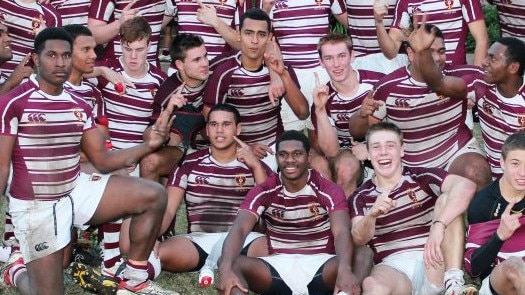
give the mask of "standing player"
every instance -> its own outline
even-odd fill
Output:
[[[493,177],[500,177],[503,173],[500,164],[500,157],[504,140],[510,135],[525,128],[525,90],[523,77],[525,69],[525,57],[522,53],[525,49],[525,43],[517,38],[507,37],[499,39],[492,44],[483,63],[484,73],[478,73],[473,76],[454,77],[449,75],[445,76],[429,62],[431,58],[428,46],[435,38],[435,32],[424,30],[422,26],[411,38],[411,43],[420,57],[422,76],[432,90],[439,95],[463,98],[468,97],[477,103],[484,146]]]
[[[159,248],[159,256],[161,260],[163,269],[174,272],[185,272],[199,270],[206,273],[212,281],[214,269],[222,248],[222,243],[237,214],[240,205],[243,201],[248,191],[257,184],[264,182],[271,170],[256,157],[248,146],[236,138],[241,132],[240,113],[233,107],[226,104],[217,104],[209,111],[206,130],[211,143],[210,148],[196,152],[188,156],[182,164],[173,171],[168,181],[168,204],[164,220],[164,225],[168,224],[175,215],[181,202],[185,201],[188,220],[188,234],[179,235],[162,242]],[[264,238],[258,244],[262,249],[257,248],[257,243],[252,243],[255,239],[264,236],[255,232],[250,234],[244,245],[247,254],[253,256],[266,255]],[[212,257],[214,248],[218,248],[216,257]],[[206,258],[213,258],[209,263]]]
[[[280,112],[280,101],[271,101],[268,94],[268,87],[270,83],[270,68],[279,75],[285,87],[285,99],[293,108],[294,114],[305,120],[309,114],[308,103],[298,87],[293,70],[285,67],[282,60],[274,58],[269,62],[264,63],[264,54],[271,37],[270,28],[271,21],[267,14],[259,9],[252,9],[245,12],[241,18],[238,38],[241,43],[241,51],[231,58],[217,65],[207,84],[204,94],[204,104],[203,113],[205,117],[212,106],[221,103],[231,104],[239,110],[243,129],[239,138],[250,145],[258,157],[263,158],[267,156],[283,128]],[[275,169],[275,162],[269,156],[264,162]]]
[[[334,183],[324,178],[317,172],[308,168],[310,146],[307,137],[301,132],[293,130],[284,132],[277,142],[276,158],[281,173],[269,176],[265,182],[250,190],[239,211],[225,241],[219,266],[220,280],[218,287],[220,294],[247,294],[248,290],[256,293],[285,295],[290,294],[335,294],[342,292],[355,295],[361,294],[359,276],[352,273],[355,265],[360,265],[355,261],[352,265],[353,246],[350,234],[348,208],[343,190]],[[270,255],[255,258],[239,255],[242,246],[248,234],[257,223],[260,217],[266,227],[267,241]]]
[[[480,293],[486,295],[516,295],[525,294],[525,286],[523,282],[525,271],[524,253],[525,249],[523,242],[525,238],[525,218],[523,214],[525,207],[525,184],[523,180],[525,176],[525,133],[523,131],[510,135],[503,144],[501,159],[501,166],[505,168],[502,176],[478,193],[470,204],[468,211],[469,230],[467,240],[467,247],[465,255],[465,268],[474,277],[479,277],[483,280]]]
[[[450,174],[455,174],[468,178],[476,183],[478,190],[490,183],[490,169],[483,153],[465,122],[467,106],[467,101],[461,93],[447,93],[435,92],[426,84],[422,74],[422,68],[430,64],[441,72],[456,76],[471,75],[480,71],[471,66],[445,66],[446,55],[443,36],[441,32],[436,26],[424,25],[421,30],[432,28],[436,33],[436,37],[429,47],[429,59],[424,63],[420,62],[417,52],[408,45],[407,50],[408,56],[411,63],[405,68],[401,68],[382,78],[377,85],[372,99],[364,99],[362,108],[352,117],[351,128],[354,136],[360,136],[367,125],[359,125],[367,121],[369,127],[381,121],[387,121],[395,124],[403,131],[406,142],[405,155],[402,162],[409,167],[445,168]]]
[[[37,68],[37,75],[10,92],[1,102],[4,112],[1,119],[3,123],[0,132],[0,147],[3,152],[0,158],[0,191],[5,190],[10,163],[13,164],[13,184],[10,188],[10,209],[28,272],[13,280],[29,283],[31,293],[61,294],[64,288],[62,264],[65,246],[70,242],[71,225],[98,224],[126,216],[131,218],[130,237],[132,241],[128,263],[123,273],[119,292],[123,294],[138,292],[149,292],[153,294],[176,294],[161,289],[147,280],[146,260],[154,245],[161,223],[161,217],[165,209],[166,199],[164,190],[157,184],[144,180],[130,179],[126,177],[94,174],[90,176],[79,172],[79,154],[82,149],[99,171],[110,171],[127,165],[159,147],[166,140],[169,114],[164,115],[157,123],[157,134],[148,141],[133,148],[116,152],[108,152],[104,146],[104,140],[94,124],[90,108],[83,100],[64,92],[62,86],[68,77],[71,69],[71,37],[61,28],[47,28],[37,35],[34,46],[35,54],[33,58]],[[35,153],[34,146],[39,147]]]
[[[76,24],[87,26],[88,16],[91,4],[94,1],[88,0],[48,0],[50,4],[54,6],[59,13],[61,17],[63,25]]]
[[[462,219],[462,214],[466,209],[475,192],[475,184],[467,179],[456,175],[446,173],[443,169],[433,168],[405,167],[402,163],[404,147],[401,130],[391,123],[382,122],[371,127],[368,131],[366,138],[369,155],[375,173],[373,177],[362,185],[349,201],[352,219],[352,237],[357,245],[369,244],[375,254],[375,264],[370,276],[363,280],[363,293],[378,295],[418,294],[425,295],[444,294],[451,295],[476,294],[474,287],[464,288],[464,283],[461,259],[464,247],[462,231],[457,232],[457,226],[451,226],[454,220]]]
[[[480,66],[482,61],[486,54],[489,40],[480,1],[458,0],[454,1],[432,0],[399,0],[396,5],[394,20],[388,32],[383,23],[383,19],[387,12],[386,5],[379,0],[375,0],[374,9],[376,27],[378,40],[383,53],[389,58],[394,58],[402,48],[402,43],[407,40],[407,36],[406,31],[411,29],[411,22],[412,18],[419,20],[423,14],[427,15],[428,22],[438,27],[443,33],[445,42],[447,63],[454,65],[461,65],[466,64],[466,48],[467,32],[470,32],[475,41],[474,61],[474,65]]]
[[[312,96],[315,83],[312,73],[317,71],[323,84],[329,80],[325,71],[320,65],[317,50],[317,45],[320,38],[330,32],[330,16],[332,15],[342,24],[346,27],[347,19],[344,0],[295,1],[258,0],[260,7],[269,14],[272,21],[272,31],[282,51],[283,58],[287,66],[293,67],[297,75],[301,90],[308,102],[308,107],[312,106]],[[304,130],[306,122],[293,111],[293,104],[283,102],[281,114],[285,130]]]
[[[62,24],[60,16],[56,10],[49,4],[39,4],[37,0],[20,1],[10,0],[0,1],[0,21],[10,30],[11,44],[13,56],[12,59],[4,63],[0,67],[4,75],[10,75],[27,55],[33,51],[33,41],[38,33],[46,27],[60,27]]]
[[[159,66],[157,57],[160,38],[161,27],[164,19],[167,19],[166,24],[169,19],[165,14],[166,6],[166,0],[94,0],[91,5],[88,17],[88,26],[95,38],[98,45],[106,45],[104,55],[100,59],[107,60],[113,60],[121,56],[124,50],[119,33],[119,29],[123,23],[129,19],[139,16],[144,17],[151,27],[150,45],[147,49],[147,59],[151,64]]]

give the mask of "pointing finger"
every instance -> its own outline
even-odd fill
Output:
[[[127,10],[131,8],[137,1],[138,0],[133,0],[131,1],[125,6],[123,10]]]
[[[314,72],[315,79],[315,83],[316,87],[319,87],[320,85],[320,81],[319,76],[317,72]]]
[[[247,144],[241,140],[236,136],[233,137],[234,139],[242,148],[249,147],[248,144]]]

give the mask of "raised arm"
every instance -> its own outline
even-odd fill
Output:
[[[383,53],[387,58],[392,59],[396,57],[403,41],[405,40],[405,36],[402,30],[392,27],[388,32],[383,22],[384,16],[388,14],[388,5],[380,0],[375,0],[373,8],[374,12],[374,17],[376,29],[378,40],[379,45]]]
[[[316,84],[313,93],[313,100],[315,116],[316,126],[315,132],[317,145],[326,157],[335,157],[340,151],[336,128],[331,124],[325,107],[329,97],[328,93],[329,91],[327,85],[321,85],[317,72],[314,72]],[[317,143],[322,142],[322,145]]]
[[[481,67],[482,63],[485,58],[487,54],[489,44],[489,40],[486,25],[484,18],[470,23],[469,22],[468,27],[470,32],[475,41],[475,45],[474,56],[473,64]]]
[[[467,86],[464,80],[461,78],[450,76],[445,76],[437,66],[433,60],[432,55],[431,46],[435,38],[435,30],[427,31],[425,27],[426,16],[424,16],[421,24],[419,26],[415,15],[413,19],[414,29],[409,38],[410,47],[416,54],[416,62],[417,62],[424,80],[433,91],[441,95],[444,95],[450,97],[463,99],[467,97]]]
[[[210,26],[214,28],[219,35],[233,48],[240,51],[240,40],[238,40],[236,30],[219,18],[217,15],[216,9],[214,5],[204,4],[199,0],[197,0],[200,7],[197,12],[197,19],[201,22]]]
[[[395,202],[388,197],[389,192],[382,192],[377,198],[369,212],[364,216],[357,216],[352,219],[352,228],[351,232],[353,240],[356,246],[360,246],[364,245],[370,241],[374,237],[375,233],[375,227],[377,218],[386,213],[390,211],[395,206]]]
[[[129,4],[125,6],[119,19],[115,19],[113,22],[109,23],[105,21],[92,18],[88,18],[88,27],[92,33],[95,40],[97,44],[105,44],[111,41],[118,35],[119,29],[122,23],[131,18],[135,17],[140,10],[136,8],[132,8],[137,1],[138,0],[132,0]]]

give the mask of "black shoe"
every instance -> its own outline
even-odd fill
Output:
[[[74,247],[72,251],[72,260],[73,262],[77,262],[91,266],[96,267],[100,266],[102,259],[92,254],[91,253],[91,252],[80,247]]]
[[[71,274],[75,282],[84,289],[91,292],[104,295],[112,295],[116,294],[119,285],[115,279],[113,278],[102,275],[98,270],[88,265],[76,262],[73,262],[71,266]]]

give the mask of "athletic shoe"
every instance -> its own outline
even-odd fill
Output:
[[[451,284],[446,290],[445,295],[477,295],[478,291],[476,287],[472,285],[469,285]]]
[[[73,248],[72,253],[72,260],[73,262],[77,262],[95,267],[99,266],[101,262],[101,258],[95,256],[90,253],[90,251],[85,250],[81,247],[77,246]]]
[[[165,290],[161,287],[155,283],[149,280],[148,280],[134,287],[127,285],[125,281],[120,281],[118,292],[117,290],[117,295],[126,295],[138,294],[161,295],[181,295],[174,291]]]
[[[2,280],[0,283],[5,286],[8,287],[12,287],[14,286],[14,282],[12,282],[10,276],[9,271],[15,266],[24,264],[22,255],[20,251],[16,251],[12,252],[7,262],[0,268],[0,272],[2,276]]]
[[[118,288],[118,283],[113,278],[104,276],[96,269],[90,266],[77,262],[73,262],[71,266],[71,273],[73,278],[76,283],[84,289],[94,293],[106,295],[112,295],[116,293]]]
[[[205,267],[202,267],[199,273],[198,282],[199,282],[199,286],[206,288],[210,287],[214,282],[214,274],[213,270],[208,267],[204,266]]]
[[[3,241],[4,246],[14,248],[19,248],[19,243],[17,239],[13,236],[8,239]]]
[[[101,271],[103,275],[116,278],[116,277],[120,275],[120,274],[124,269],[126,265],[125,261],[122,259],[114,264],[112,267],[108,268],[105,267],[103,263],[102,262],[101,269],[103,271]]]

